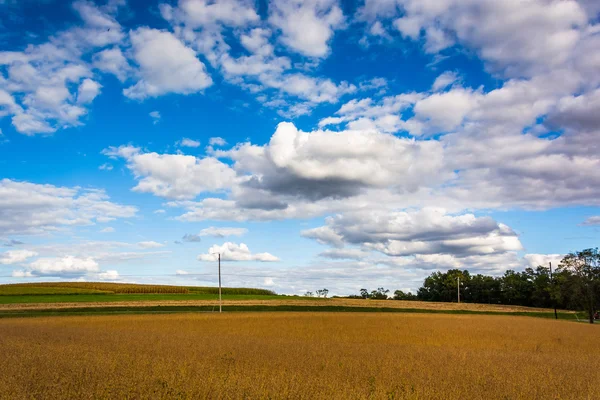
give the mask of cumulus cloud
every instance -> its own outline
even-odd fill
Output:
[[[182,140],[178,142],[178,145],[182,147],[186,147],[195,148],[199,147],[201,143],[198,141],[187,138],[183,138]]]
[[[88,78],[83,80],[78,89],[77,102],[82,104],[86,104],[91,103],[100,92],[101,86],[99,83]]]
[[[140,78],[136,84],[123,90],[124,95],[133,99],[143,100],[148,97],[156,97],[168,93],[190,94],[201,91],[212,84],[212,80],[207,73],[204,65],[196,56],[195,52],[190,48],[185,46],[176,36],[169,32],[142,27],[130,32],[130,38],[133,49],[133,58],[139,67],[135,74]]]
[[[106,73],[110,73],[114,75],[122,82],[132,73],[132,68],[119,47],[108,48],[94,54],[93,59],[93,66],[99,70]]]
[[[37,256],[38,253],[28,250],[11,250],[0,254],[0,264],[8,265],[12,265],[21,263],[25,261],[30,258]]]
[[[0,64],[6,72],[6,78],[0,79],[0,116],[11,115],[13,125],[18,132],[28,135],[43,134],[50,134],[59,129],[82,125],[81,119],[88,113],[87,107],[100,92],[101,85],[92,79],[93,73],[92,68],[84,59],[100,48],[120,42],[123,38],[121,27],[111,14],[86,1],[77,1],[72,5],[81,18],[83,24],[55,34],[48,41],[30,45],[21,51],[0,51]]]
[[[279,258],[269,253],[252,253],[246,244],[242,243],[238,244],[230,242],[227,242],[220,246],[218,245],[211,246],[206,254],[202,254],[198,256],[198,260],[203,261],[217,261],[218,257],[218,253],[220,253],[222,261],[248,261],[271,262],[279,261]]]
[[[120,277],[118,271],[114,270],[108,270],[106,271],[92,274],[91,277],[95,279],[106,280],[118,280]]]
[[[597,130],[600,125],[600,115],[597,111],[600,107],[600,88],[584,94],[576,96],[566,96],[560,99],[548,117],[547,124],[554,128],[566,128],[581,131]]]
[[[138,184],[132,189],[135,191],[154,194],[158,196],[176,199],[190,199],[205,191],[214,191],[231,187],[235,178],[235,172],[227,165],[212,157],[199,158],[192,156],[176,154],[143,153],[140,149],[129,146],[122,146],[118,148],[108,148],[102,152],[111,157],[121,157],[126,159],[127,166],[138,180]]]
[[[415,40],[423,40],[425,51],[432,53],[437,53],[458,43],[476,50],[492,71],[499,71],[510,76],[530,76],[565,62],[569,57],[587,23],[588,18],[585,11],[578,2],[573,0],[561,1],[534,0],[524,3],[518,0],[503,1],[453,0],[427,3],[417,0],[405,0],[382,2],[368,0],[358,13],[359,17],[372,23],[382,18],[394,21],[393,25],[402,36]]]
[[[341,248],[344,246],[344,241],[342,236],[335,231],[329,226],[323,226],[316,228],[302,231],[301,236],[315,240],[319,243]]]
[[[296,52],[310,57],[323,57],[329,53],[329,42],[333,36],[335,30],[341,27],[344,21],[344,15],[336,0],[314,0],[306,1],[296,0],[292,1],[276,0],[271,3],[269,9],[270,14],[269,21],[276,27],[282,31],[281,41]]]
[[[235,162],[235,170],[253,173],[252,177],[243,184],[246,191],[238,202],[249,207],[286,208],[285,204],[276,204],[268,194],[281,194],[304,197],[315,200],[331,197],[348,197],[358,194],[365,187],[393,187],[402,192],[411,192],[417,190],[424,180],[433,183],[444,178],[442,148],[437,141],[421,142],[380,133],[375,130],[348,130],[344,132],[321,131],[303,132],[290,123],[280,123],[268,144],[263,147],[243,145],[227,153]]]
[[[343,16],[338,5],[328,0],[304,2],[277,2],[269,5],[269,21],[261,22],[252,2],[236,0],[215,3],[203,0],[180,1],[176,7],[165,5],[161,6],[161,14],[171,25],[180,38],[206,58],[214,68],[219,70],[227,81],[251,92],[265,106],[275,108],[280,115],[294,116],[308,114],[319,103],[335,103],[341,96],[357,91],[356,86],[344,81],[337,83],[327,78],[311,76],[309,62],[305,68],[295,68],[289,57],[276,54],[274,43],[278,36],[290,49],[319,58],[328,53],[328,43],[333,36],[334,30],[341,26]],[[236,47],[244,48],[242,54],[231,50]],[[310,24],[311,35],[306,35],[306,24]],[[298,20],[301,15],[304,22]]]
[[[72,276],[81,275],[89,273],[96,273],[100,271],[99,265],[92,257],[80,258],[72,256],[63,256],[65,257],[44,258],[40,258],[30,264],[23,270],[14,272],[13,276]]]
[[[209,145],[214,146],[224,146],[228,143],[223,138],[219,137],[211,137],[209,140]]]
[[[537,268],[539,266],[548,267],[551,262],[553,271],[558,267],[561,261],[564,257],[564,255],[558,254],[525,254],[524,259],[529,267],[533,268]]]
[[[121,205],[111,202],[105,192],[100,190],[73,188],[14,181],[4,178],[0,183],[0,234],[7,235],[41,234],[77,226],[92,225],[97,221],[107,221],[119,218],[131,218],[137,213],[137,207]]]
[[[424,208],[417,211],[382,212],[378,211],[355,211],[328,218],[326,227],[320,231],[308,231],[303,235],[327,242],[327,238],[334,238],[338,242],[362,246],[392,256],[402,256],[444,254],[457,256],[483,255],[523,250],[517,235],[506,225],[499,223],[488,217],[477,217],[472,214],[467,214],[455,216],[449,215],[442,209]],[[317,234],[327,231],[327,236]]]
[[[190,27],[197,28],[213,24],[222,24],[228,26],[243,26],[252,21],[257,21],[259,17],[253,6],[253,2],[245,0],[222,0],[218,1],[206,0],[181,0],[176,8],[165,4],[161,5],[161,12],[163,17],[168,20],[184,23]]]

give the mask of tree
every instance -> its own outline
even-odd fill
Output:
[[[545,307],[550,308],[554,306],[552,295],[552,280],[550,276],[550,269],[543,266],[538,266],[535,270],[532,268],[526,268],[525,273],[532,286],[531,296],[527,305],[537,307]]]
[[[396,290],[394,293],[393,299],[396,300],[417,300],[417,296],[409,292],[405,293],[401,290]]]
[[[364,288],[360,290],[360,294],[363,299],[367,299],[371,296],[370,295],[367,289]]]
[[[565,286],[570,294],[571,300],[587,311],[590,323],[594,324],[594,315],[597,308],[600,297],[600,254],[597,248],[593,249],[586,249],[579,252],[571,253],[564,257],[559,266],[559,272],[565,272],[562,278]]]
[[[369,296],[371,299],[384,300],[388,299],[388,296],[389,290],[386,289],[382,287],[381,287],[376,290],[373,290]]]
[[[308,290],[305,294],[305,297],[312,297],[314,296],[313,292],[309,291]]]
[[[317,297],[322,297],[326,298],[329,291],[327,290],[329,289],[323,288],[325,289],[316,290]]]
[[[466,299],[468,299],[471,278],[469,272],[456,269],[452,269],[445,273],[439,272],[435,272],[425,279],[423,286],[418,291],[417,296],[420,300],[429,301],[433,301],[452,302],[457,300],[458,279],[460,278],[461,292],[461,296]]]
[[[507,270],[500,280],[500,283],[502,295],[502,304],[529,306],[529,300],[533,291],[533,285],[528,278],[527,274],[516,272],[512,270]]]

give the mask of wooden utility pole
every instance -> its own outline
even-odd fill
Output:
[[[221,257],[219,252],[218,255],[218,265],[219,285],[219,312],[222,313],[222,298],[221,279]]]
[[[457,277],[457,289],[458,299],[458,303],[460,303],[460,277]]]
[[[553,295],[555,294],[552,292],[551,291],[552,300],[554,307],[555,319],[557,320],[558,318],[557,313],[556,302]],[[553,292],[554,290],[554,283],[552,270],[552,266],[551,262],[549,262],[550,272],[550,276],[552,288]]]

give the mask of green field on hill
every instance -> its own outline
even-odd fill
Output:
[[[218,300],[218,288],[212,287],[153,285],[94,282],[43,282],[35,283],[0,285],[0,304],[35,303],[88,302],[152,301],[195,300]],[[278,299],[282,297],[270,290],[250,288],[222,288],[222,295],[232,300],[269,299]]]

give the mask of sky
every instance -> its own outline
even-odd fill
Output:
[[[415,292],[429,273],[457,268],[490,275],[559,262],[564,254],[600,244],[600,3],[594,0],[281,0],[77,1],[47,0],[0,0],[0,283],[68,280],[217,285],[217,253],[221,253],[224,286],[264,287],[287,295],[327,288],[331,294],[345,295],[379,287]]]

